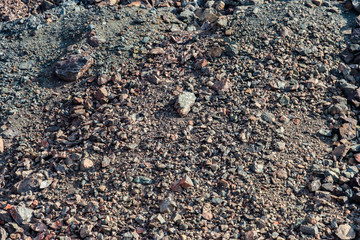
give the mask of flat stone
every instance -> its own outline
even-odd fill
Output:
[[[14,185],[14,191],[17,193],[21,193],[26,192],[30,190],[33,191],[39,187],[40,185],[40,181],[37,179],[33,178],[29,177],[31,178],[26,178],[18,182]]]
[[[273,114],[269,112],[263,112],[261,116],[261,119],[267,122],[271,123],[275,121],[275,117],[274,114]]]
[[[333,150],[332,155],[335,159],[335,160],[340,161],[341,161],[343,157],[345,157],[350,148],[349,146],[345,145],[341,145],[337,147]]]
[[[92,65],[94,63],[94,59],[93,58],[89,56],[85,56],[78,54],[76,55],[71,55],[62,59],[56,63],[55,68],[55,72],[56,76],[65,81],[75,81],[82,77],[85,73]]]
[[[93,47],[99,47],[101,44],[106,42],[106,40],[98,36],[93,36],[88,39],[88,43]]]
[[[10,213],[14,220],[20,225],[29,223],[32,217],[33,211],[35,211],[31,209],[23,206],[15,206],[17,207],[13,207],[10,209]]]
[[[344,139],[349,140],[349,141],[355,138],[356,138],[356,129],[354,125],[350,123],[344,123],[339,129],[340,136]]]
[[[139,183],[145,185],[149,185],[153,183],[153,180],[147,177],[141,176],[137,176],[134,180],[135,183]]]
[[[204,219],[209,221],[213,219],[213,215],[211,209],[211,205],[208,203],[206,203],[202,210],[202,215],[201,215]]]
[[[194,93],[184,91],[186,92],[184,92],[178,96],[178,98],[175,104],[175,107],[180,116],[185,116],[190,112],[191,108],[195,103],[196,97]]]
[[[346,240],[355,239],[356,235],[356,233],[353,227],[348,224],[342,224],[337,228],[336,235],[338,237],[342,240]]]
[[[95,95],[95,99],[100,100],[105,100],[107,98],[108,94],[108,93],[105,86],[104,86],[100,88],[96,91]]]
[[[300,227],[300,231],[305,234],[314,236],[318,234],[319,232],[318,228],[315,224],[314,226],[310,225],[301,225]]]

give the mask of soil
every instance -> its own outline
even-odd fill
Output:
[[[240,1],[174,2],[72,1],[9,1],[0,6],[0,159],[0,239],[279,239],[360,239],[360,197],[358,111],[360,105],[359,72],[360,33],[356,11],[349,8],[349,4],[336,1]]]

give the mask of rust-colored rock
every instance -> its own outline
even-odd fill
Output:
[[[108,93],[105,87],[102,87],[98,89],[95,94],[95,99],[102,101],[106,100],[106,99],[108,95]]]
[[[55,72],[56,76],[65,81],[75,81],[83,76],[87,70],[91,67],[94,62],[93,58],[89,56],[85,56],[78,54],[76,55],[71,55],[58,61],[55,66]]]

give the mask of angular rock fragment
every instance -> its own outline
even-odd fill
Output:
[[[319,232],[318,228],[315,224],[315,226],[309,225],[301,225],[300,227],[300,231],[305,234],[314,236],[318,234]]]
[[[333,150],[332,155],[335,159],[335,160],[340,161],[341,161],[343,157],[345,157],[350,148],[350,147],[345,145],[341,145],[337,147]]]
[[[161,203],[160,207],[160,211],[161,213],[172,212],[177,205],[176,206],[176,202],[173,201],[171,197],[167,198]]]
[[[356,136],[356,129],[354,125],[349,123],[344,123],[339,129],[340,136],[344,139],[349,140],[351,140],[355,138]]]
[[[89,56],[85,56],[78,54],[76,55],[71,55],[62,59],[56,63],[55,68],[55,72],[56,76],[65,81],[75,81],[83,76],[87,70],[91,67],[94,62],[93,58]]]
[[[232,85],[230,81],[226,79],[225,80],[217,81],[216,81],[212,87],[214,90],[219,91],[224,91],[224,92],[229,90],[230,89]]]
[[[204,219],[209,221],[213,219],[213,215],[211,209],[211,205],[212,204],[206,203],[202,210],[202,215],[201,215]]]
[[[308,187],[309,191],[314,192],[318,191],[320,189],[321,185],[321,181],[319,180],[315,180],[311,182],[308,184]]]
[[[39,187],[40,185],[40,181],[38,179],[32,178],[26,178],[18,182],[14,185],[14,191],[17,193],[21,193],[26,192],[30,190],[33,191]]]
[[[353,6],[354,9],[359,13],[360,13],[360,0],[351,0],[351,2]]]
[[[171,187],[172,191],[180,191],[184,188],[189,188],[194,186],[194,185],[191,179],[189,178],[191,177],[186,176],[180,180],[177,181],[173,183]]]
[[[175,107],[180,116],[185,116],[190,112],[191,108],[195,103],[196,97],[194,93],[184,91],[186,92],[184,92],[178,96],[178,98],[175,104]]]
[[[17,207],[13,207],[10,209],[10,213],[14,220],[20,225],[24,224],[29,223],[32,217],[33,211],[35,211],[31,209],[23,206],[15,206]]]
[[[107,99],[108,93],[106,89],[106,87],[102,86],[104,87],[99,88],[96,92],[95,95],[95,99],[99,100],[100,101],[105,101]]]
[[[89,224],[84,224],[86,225],[81,226],[80,231],[80,237],[82,238],[86,238],[84,237],[90,236],[93,226]]]
[[[102,38],[98,36],[93,36],[88,39],[88,43],[93,47],[95,48],[100,46],[101,44],[106,42],[105,39]]]
[[[338,237],[342,240],[346,240],[355,239],[356,235],[356,233],[353,227],[348,224],[342,224],[337,228],[336,235]]]

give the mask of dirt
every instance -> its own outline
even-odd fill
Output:
[[[357,55],[360,51],[355,11],[336,1],[297,1],[281,1],[169,2],[73,1],[40,3],[35,8],[32,2],[10,2],[5,6],[1,5],[0,40],[0,188],[0,239],[290,239],[360,239],[358,206],[360,202],[358,117],[359,95],[359,72]],[[10,11],[18,13],[6,18],[4,12],[17,5],[38,11]]]

